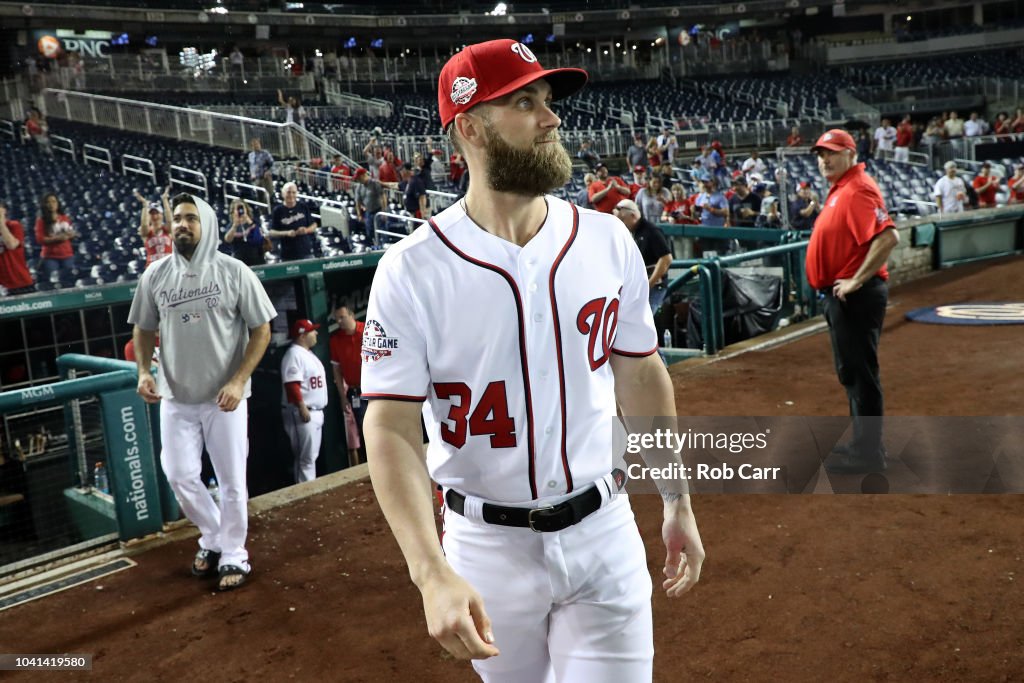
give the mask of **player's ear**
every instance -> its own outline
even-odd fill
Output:
[[[479,147],[483,146],[486,136],[483,118],[468,112],[464,112],[456,115],[453,124],[455,127],[455,134],[459,135],[463,143],[470,146]]]

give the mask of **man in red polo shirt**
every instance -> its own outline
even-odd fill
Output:
[[[881,442],[884,403],[878,364],[878,347],[888,296],[888,256],[899,241],[893,220],[889,217],[880,189],[857,161],[856,142],[845,130],[833,129],[823,134],[812,149],[818,158],[819,170],[832,186],[814,226],[806,256],[806,270],[809,283],[819,292],[829,329],[837,374],[847,393],[853,425],[853,440],[848,444],[836,445],[825,462],[827,472],[853,474],[885,470],[885,449]]]
[[[24,247],[24,229],[19,220],[8,220],[6,203],[0,201],[0,285],[6,290],[8,295],[17,295],[35,292],[36,288],[27,266]]]
[[[598,211],[611,214],[620,200],[630,198],[630,189],[622,179],[617,177],[610,177],[608,167],[602,163],[597,166],[595,170],[597,178],[588,188],[588,195],[591,205]]]
[[[361,398],[361,352],[364,323],[356,320],[351,307],[342,301],[335,309],[334,316],[339,328],[331,335],[329,343],[331,362],[335,383],[340,394],[345,423],[350,465],[355,465],[360,463],[359,451],[362,443],[361,435],[363,418],[367,404]]]

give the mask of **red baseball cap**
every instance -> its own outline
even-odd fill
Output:
[[[647,171],[646,167],[642,165],[636,165],[632,170],[636,173],[642,173]]]
[[[832,129],[827,131],[820,137],[812,148],[812,152],[816,152],[820,148],[827,149],[833,151],[840,151],[844,149],[856,150],[856,143],[850,134],[840,129]]]
[[[367,174],[367,170],[364,168],[358,168],[354,173],[354,178],[359,178],[362,176]]]
[[[478,104],[499,98],[541,78],[546,79],[552,88],[552,97],[556,100],[575,94],[587,83],[588,75],[586,71],[576,68],[543,69],[534,53],[525,45],[510,39],[499,39],[468,46],[450,58],[441,71],[438,83],[438,102],[442,128],[446,129],[458,113],[467,111]]]
[[[312,322],[307,319],[299,319],[292,324],[291,331],[291,338],[297,338],[302,335],[320,328],[321,326]]]

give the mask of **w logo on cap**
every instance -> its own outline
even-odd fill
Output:
[[[532,63],[537,62],[537,58],[526,45],[517,42],[511,45],[510,49],[527,63]]]

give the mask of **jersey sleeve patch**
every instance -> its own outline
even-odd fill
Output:
[[[392,356],[393,352],[399,348],[399,338],[388,335],[381,323],[375,320],[366,320],[362,341],[362,357],[364,363],[378,363],[384,359]]]

